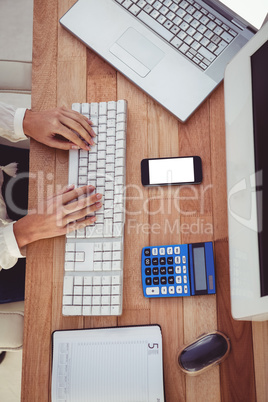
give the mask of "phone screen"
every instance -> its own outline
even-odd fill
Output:
[[[187,183],[194,182],[195,178],[194,173],[194,164],[192,156],[187,158],[181,158],[159,159],[152,159],[148,161],[149,167],[149,184],[153,184],[166,183],[170,184],[175,183]]]

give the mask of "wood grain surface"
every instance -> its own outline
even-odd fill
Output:
[[[93,102],[128,99],[126,220],[125,229],[123,314],[119,317],[63,317],[61,311],[65,237],[40,241],[27,248],[27,264],[22,389],[22,402],[50,402],[51,370],[51,333],[57,329],[86,328],[157,323],[161,325],[163,337],[163,353],[166,402],[194,401],[229,402],[243,402],[268,401],[268,323],[235,322],[231,317],[229,276],[224,112],[224,88],[222,83],[184,125],[178,120],[60,26],[58,20],[73,4],[75,0],[34,0],[34,27],[32,109],[42,110],[64,105],[69,108],[73,102]],[[194,242],[213,241],[216,270],[217,295],[167,299],[147,299],[143,297],[140,270],[142,247],[146,246]],[[147,157],[164,157],[179,155],[201,155],[204,177],[201,185],[169,188],[142,188],[140,177],[140,160]],[[201,334],[216,329],[221,330],[231,339],[231,351],[228,358],[220,365],[196,377],[188,377],[179,370],[176,360],[178,349]],[[68,153],[46,147],[32,141],[30,157],[31,180],[30,184],[29,209],[35,208],[38,199],[43,198],[67,183]]]

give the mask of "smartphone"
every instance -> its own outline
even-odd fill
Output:
[[[201,183],[202,179],[202,164],[200,156],[188,156],[186,157],[156,158],[148,159],[143,159],[141,162],[141,178],[143,186],[155,186],[172,185],[195,184]]]

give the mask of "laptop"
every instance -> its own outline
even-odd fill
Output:
[[[268,199],[268,170],[267,147],[268,117],[267,113],[268,99],[268,18],[266,23],[232,60],[226,68],[224,80],[225,104],[227,187],[228,211],[229,257],[231,288],[231,304],[233,318],[241,320],[268,320],[268,256],[267,252],[268,236],[268,216],[266,207]]]
[[[228,6],[217,0],[79,0],[60,20],[61,24],[123,74],[173,114],[184,123],[189,117],[223,79],[225,67],[237,52],[247,43],[260,27],[267,12],[266,0],[247,1],[241,0],[225,0]]]

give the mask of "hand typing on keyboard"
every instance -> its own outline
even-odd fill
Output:
[[[31,213],[14,223],[13,229],[19,248],[25,247],[24,246],[37,240],[63,235],[71,231],[83,228],[94,223],[96,218],[93,214],[102,207],[102,193],[93,194],[94,186],[89,185],[78,188],[72,186],[66,187],[56,195],[39,204],[35,213]]]
[[[86,117],[79,113],[70,109],[63,107],[62,107],[51,110],[37,112],[29,110],[26,111],[23,124],[24,133],[35,140],[51,147],[67,150],[72,149],[78,149],[80,148],[88,151],[94,143],[93,139],[96,135],[94,131],[91,127],[93,123]]]

